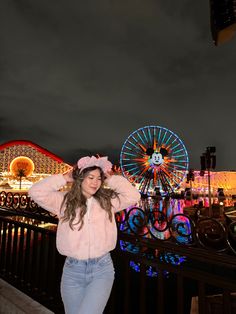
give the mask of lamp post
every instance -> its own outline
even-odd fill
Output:
[[[186,183],[190,183],[190,193],[191,207],[192,205],[192,197],[193,199],[192,194],[192,183],[194,180],[194,170],[192,169],[191,168],[187,174],[187,178]]]
[[[205,153],[204,152],[200,158],[201,162],[201,175],[204,175],[205,170],[207,170],[208,180],[208,189],[209,207],[209,216],[212,217],[212,213],[211,194],[211,189],[210,174],[210,170],[215,169],[216,163],[216,155],[215,157],[216,148],[214,147],[207,147]]]

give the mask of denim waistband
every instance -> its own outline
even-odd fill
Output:
[[[77,263],[84,264],[95,264],[102,259],[107,256],[111,256],[110,255],[109,251],[108,253],[106,253],[99,257],[86,259],[78,259],[71,257],[67,257],[66,260],[68,260],[70,263],[75,264],[79,264]]]

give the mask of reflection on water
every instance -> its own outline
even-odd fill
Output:
[[[148,198],[142,199],[136,207],[131,207],[125,210],[126,214],[120,222],[119,227],[125,233],[140,236],[146,238],[162,240],[173,239],[177,242],[187,244],[191,244],[192,240],[192,224],[189,218],[183,214],[186,206],[186,201],[182,199],[175,199],[167,198],[159,200],[150,197]],[[123,251],[127,251],[134,254],[140,254],[150,259],[157,259],[162,262],[178,266],[187,260],[185,256],[181,256],[172,252],[157,250],[153,251],[140,245],[121,240],[120,242],[120,247]],[[146,275],[150,277],[154,277],[158,276],[158,270],[150,266],[146,266]],[[130,260],[130,266],[135,272],[140,272],[141,264]],[[168,272],[166,270],[162,273],[166,276],[168,276]]]
[[[157,210],[163,212],[169,217],[173,216],[174,214],[183,213],[183,208],[186,207],[185,200],[181,199],[172,199],[167,197],[158,201],[157,199],[150,197],[143,199],[139,202],[139,207],[146,211],[150,211]]]
[[[137,207],[131,207],[126,210],[126,218],[120,225],[120,230],[129,233],[133,233],[139,236],[142,236],[148,238],[160,239],[165,240],[171,238],[175,238],[176,241],[182,243],[189,243],[192,241],[191,230],[191,222],[189,218],[184,215],[184,208],[186,208],[186,201],[181,199],[176,199],[166,198],[158,201],[153,198],[149,197],[141,200]]]
[[[200,206],[205,207],[209,207],[209,198],[207,197],[198,197],[200,198],[189,200],[191,199],[175,199],[167,197],[159,199],[152,197],[147,197],[149,198],[145,198],[140,201],[139,206],[143,209],[148,211],[153,209],[153,208],[157,209],[161,211],[165,211],[168,217],[169,217],[178,213],[183,213],[185,208],[186,209],[192,207],[196,207]],[[235,201],[231,199],[233,198],[228,198],[226,197],[222,204],[226,207],[234,206]],[[212,198],[211,201],[212,205],[215,204],[220,204],[218,198]]]
[[[160,240],[169,240],[174,243],[184,244],[188,246],[196,245],[196,240],[203,248],[210,248],[217,251],[229,250],[235,254],[235,243],[236,239],[235,234],[236,226],[236,222],[231,222],[230,234],[227,234],[227,230],[225,225],[226,221],[221,211],[219,217],[213,216],[214,219],[207,217],[208,213],[208,198],[194,200],[176,199],[170,198],[156,199],[152,197],[148,197],[141,200],[137,206],[128,208],[119,216],[118,223],[119,228],[125,234],[131,235],[135,238],[143,238],[157,240],[157,244],[154,250],[148,245],[139,241],[132,243],[123,240],[119,242],[121,249],[148,259],[165,263],[169,263],[177,266],[187,261],[186,257],[159,248]],[[224,213],[236,211],[236,206],[234,206],[232,199],[226,199],[221,203],[213,199],[212,207],[214,215],[217,209],[223,210]],[[158,276],[158,269],[145,265],[145,269],[147,276],[154,277]],[[140,272],[141,262],[130,261],[130,267],[137,272]],[[200,211],[200,217],[195,214]],[[196,239],[196,229],[197,228],[198,236]],[[167,277],[169,272],[164,272]]]

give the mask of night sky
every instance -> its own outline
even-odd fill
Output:
[[[117,162],[123,144],[130,133],[144,126],[151,125],[161,126],[171,130],[184,142],[189,155],[190,167],[200,169],[200,156],[208,146],[216,146],[216,170],[236,170],[236,145],[235,140],[236,118],[236,38],[219,46],[214,45],[211,34],[209,1],[174,0],[82,0],[0,0],[0,144],[13,140],[30,140],[61,157],[67,162],[73,163],[80,157],[93,153],[108,154],[113,162]]]

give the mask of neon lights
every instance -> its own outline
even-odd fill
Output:
[[[171,131],[163,127],[155,126],[146,126],[131,133],[123,145],[120,156],[120,162],[122,173],[131,181],[135,181],[139,185],[139,189],[142,193],[147,194],[154,189],[157,184],[160,185],[160,189],[170,193],[179,188],[180,185],[185,178],[187,173],[189,162],[187,151],[182,141]]]

